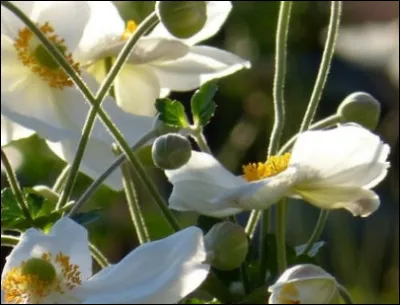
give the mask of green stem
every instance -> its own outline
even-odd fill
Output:
[[[191,134],[194,139],[201,150],[203,152],[210,154],[212,154],[211,150],[203,133],[203,128],[199,127],[201,128],[194,130],[192,130]]]
[[[70,169],[70,166],[68,165],[64,167],[64,168],[58,177],[52,188],[53,191],[58,194],[61,193],[66,181],[67,176]]]
[[[127,60],[135,45],[148,29],[154,26],[159,21],[157,16],[154,12],[142,22],[124,46],[99,89],[94,102],[93,106],[90,110],[85,122],[81,138],[73,161],[71,167],[64,190],[60,197],[58,205],[60,207],[66,203],[71,195],[76,179],[79,173],[79,167],[84,155],[85,150],[95,122],[97,114],[106,95],[110,89],[119,72]]]
[[[86,202],[92,197],[95,192],[103,183],[107,178],[110,175],[126,161],[126,155],[122,154],[90,185],[84,193],[77,201],[75,205],[71,210],[67,216],[71,216],[75,213],[79,211]],[[131,147],[131,150],[134,151],[156,136],[156,133],[153,129],[140,138],[137,143]]]
[[[110,263],[105,256],[94,244],[90,242],[89,245],[89,246],[92,256],[99,265],[102,268],[104,268],[111,264]]]
[[[286,270],[287,266],[286,247],[286,225],[285,227],[286,219],[286,199],[282,199],[278,204],[277,209],[276,233],[277,250],[278,269],[281,274]]]
[[[201,287],[207,291],[209,293],[214,296],[220,301],[223,303],[227,304],[231,304],[232,300],[232,296],[229,290],[220,279],[216,276],[214,272],[210,271],[210,272],[207,278],[203,283]]]
[[[339,292],[341,297],[345,303],[346,304],[354,304],[354,302],[353,302],[350,294],[342,285],[338,284],[338,286]]]
[[[331,12],[330,19],[326,41],[320,67],[318,73],[316,81],[303,121],[301,125],[300,132],[302,132],[308,129],[312,122],[319,104],[320,99],[329,73],[330,66],[333,56],[335,50],[335,46],[339,30],[340,21],[342,6],[342,1],[331,1]]]
[[[10,185],[11,189],[16,200],[25,218],[31,223],[33,223],[33,220],[29,210],[22,191],[18,182],[16,175],[6,154],[2,148],[1,149],[1,161],[3,164],[5,169],[6,175]]]
[[[335,114],[317,122],[314,124],[310,126],[308,130],[316,130],[325,128],[333,126],[338,123],[342,121],[340,115]],[[299,134],[296,134],[285,143],[280,150],[278,154],[280,155],[286,153],[284,152],[288,152],[295,142]]]
[[[14,236],[6,235],[1,234],[1,246],[10,247],[14,247],[18,244],[19,240],[19,238]]]
[[[140,208],[135,187],[133,183],[133,178],[131,173],[129,164],[123,164],[121,169],[123,173],[123,181],[128,207],[133,224],[140,244],[143,244],[150,241],[150,237],[146,225],[145,221]]]
[[[329,212],[330,211],[321,209],[317,223],[311,236],[308,241],[306,246],[302,253],[303,254],[308,254],[308,253],[311,249],[316,241],[319,239],[323,232],[329,213]]]
[[[250,283],[249,281],[247,269],[246,264],[246,262],[244,262],[240,267],[240,271],[241,279],[242,281],[245,294],[246,296],[251,290]]]
[[[259,244],[261,247],[259,250],[260,263],[259,284],[264,286],[265,282],[265,278],[267,266],[267,262],[266,255],[267,257],[266,249],[266,245],[264,241],[265,237],[269,232],[269,225],[270,215],[265,213],[261,219],[261,230],[259,238]],[[269,209],[266,211],[270,211]]]
[[[252,211],[249,217],[249,219],[246,225],[245,231],[247,235],[248,235],[250,239],[253,239],[256,229],[258,223],[261,217],[262,213],[262,212],[258,210],[253,210],[255,211]]]

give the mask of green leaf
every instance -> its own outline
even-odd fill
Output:
[[[201,86],[194,94],[191,100],[191,108],[194,122],[195,126],[199,126],[203,127],[208,124],[211,119],[214,115],[216,107],[216,105],[213,99],[218,88],[216,82],[217,81],[210,81]]]
[[[3,230],[6,227],[13,228],[15,224],[25,220],[22,212],[15,198],[11,189],[10,188],[6,188],[1,191],[1,226]]]
[[[308,253],[304,254],[307,255],[310,257],[313,257],[317,255],[319,251],[326,243],[324,241],[321,241],[314,243]],[[295,249],[296,253],[298,256],[302,255],[307,245],[305,244],[303,245],[297,246]]]
[[[180,102],[176,100],[172,100],[168,98],[161,99],[157,99],[155,106],[160,114],[160,120],[166,124],[167,126],[179,128],[185,128],[189,126],[186,116],[184,106]]]

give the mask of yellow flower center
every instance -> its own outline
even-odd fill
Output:
[[[298,290],[297,289],[293,283],[288,283],[283,286],[279,294],[278,300],[279,298],[279,303],[284,304],[301,304],[300,300],[298,300],[299,294]]]
[[[137,25],[134,20],[129,20],[127,23],[126,27],[122,35],[121,36],[121,41],[125,41],[131,37],[131,36],[135,31],[137,27]]]
[[[14,43],[14,47],[16,48],[19,60],[23,63],[23,65],[29,68],[43,80],[47,82],[51,87],[61,89],[65,87],[73,87],[73,82],[46,49],[35,37],[31,30],[26,27],[19,31],[18,36]],[[80,73],[79,63],[74,62],[71,53],[67,53],[67,48],[64,39],[61,38],[55,33],[53,28],[47,22],[39,28],[41,31],[55,46],[65,57],[70,66],[78,73]]]
[[[63,294],[67,291],[73,289],[81,284],[81,274],[79,270],[79,266],[70,263],[69,257],[60,252],[56,256],[53,261],[51,253],[45,253],[39,258],[32,258],[23,262],[17,267],[13,267],[5,276],[1,283],[2,289],[4,293],[5,302],[14,304],[23,303],[38,304],[43,303],[44,299],[53,293]]]
[[[287,169],[290,160],[291,154],[286,152],[283,156],[272,156],[268,158],[266,162],[251,163],[247,165],[243,166],[243,171],[245,179],[250,182],[255,181],[273,176],[274,176]]]

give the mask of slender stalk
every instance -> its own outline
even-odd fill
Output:
[[[267,256],[266,250],[266,246],[264,240],[265,236],[268,234],[269,230],[269,223],[270,217],[264,217],[264,214],[261,220],[261,230],[259,238],[259,244],[261,247],[259,250],[260,263],[259,284],[261,285],[265,284],[265,277],[267,266],[267,259],[262,258]]]
[[[94,244],[90,242],[89,245],[89,246],[92,256],[102,269],[106,267],[110,264],[108,260],[105,256]]]
[[[317,223],[311,236],[308,241],[306,246],[302,254],[306,254],[306,256],[313,246],[315,242],[319,239],[323,232],[327,219],[329,215],[329,211],[321,209]]]
[[[68,164],[62,171],[58,177],[52,188],[52,190],[58,194],[61,193],[66,181],[70,167]]]
[[[6,154],[3,149],[2,147],[1,150],[1,162],[3,163],[8,181],[9,183],[14,196],[24,216],[29,222],[33,223],[33,220],[28,207],[27,203],[24,198],[24,196],[17,179],[16,175]]]
[[[342,8],[342,1],[331,1],[331,11],[329,24],[327,36],[323,54],[315,85],[304,117],[301,125],[300,132],[302,132],[308,129],[312,122],[319,104],[320,99],[328,76],[331,63],[335,49],[335,46],[339,30],[340,20]]]
[[[84,193],[76,202],[74,206],[69,213],[68,216],[72,216],[74,213],[78,212],[87,201],[92,197],[95,192],[103,183],[107,178],[110,175],[126,161],[126,155],[122,154],[94,181],[87,189]],[[140,138],[137,143],[131,147],[132,152],[133,151],[140,147],[150,140],[156,136],[156,133],[153,129]]]
[[[258,222],[263,212],[256,210],[250,214],[249,219],[246,225],[245,231],[247,235],[248,235],[250,239],[253,239],[256,229]]]
[[[211,150],[203,133],[203,131],[201,127],[199,130],[193,130],[191,133],[192,136],[203,153],[204,152],[210,154],[212,154]]]
[[[338,123],[341,122],[341,118],[339,115],[335,114],[317,122],[314,124],[310,126],[308,130],[315,130],[322,129],[324,128],[333,126]],[[299,134],[296,134],[285,143],[282,147],[279,152],[279,155],[283,154],[288,151],[289,151],[295,142]]]
[[[131,173],[129,164],[123,164],[121,168],[123,173],[123,181],[125,193],[129,211],[136,233],[140,244],[143,244],[150,241],[150,237],[146,225],[145,221],[140,208],[135,187],[133,183],[133,178]]]
[[[246,262],[244,262],[240,267],[240,273],[243,286],[245,294],[246,296],[251,290],[250,283],[249,281],[247,269],[246,264]]]
[[[277,214],[276,229],[277,252],[278,265],[278,269],[281,274],[286,270],[287,266],[286,245],[286,225],[285,227],[286,219],[286,199],[282,199],[278,204]]]
[[[353,302],[350,294],[342,285],[338,284],[338,286],[339,292],[341,297],[345,303],[346,304],[354,304],[354,302]]]
[[[18,244],[19,240],[19,238],[14,236],[6,235],[1,234],[1,246],[10,247],[14,247]]]

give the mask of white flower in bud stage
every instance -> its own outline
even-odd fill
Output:
[[[355,216],[365,217],[376,211],[380,204],[379,198],[375,192],[371,190],[385,178],[389,165],[387,159],[390,149],[388,145],[383,143],[380,138],[361,126],[353,124],[346,124],[330,130],[308,131],[299,135],[291,153],[287,153],[282,156],[273,156],[264,163],[255,163],[244,166],[244,176],[235,176],[225,169],[215,158],[208,154],[193,151],[192,156],[188,163],[176,170],[165,170],[168,180],[173,184],[173,190],[169,200],[170,208],[181,211],[194,211],[204,215],[216,217],[224,217],[239,213],[244,210],[265,209],[278,202],[281,198],[286,196],[300,198],[322,209],[338,209],[343,208],[351,212]]]
[[[35,229],[30,229],[23,233],[19,242],[8,257],[2,273],[1,285],[2,295],[2,304],[25,304],[29,303],[40,304],[74,303],[89,304],[171,304],[176,303],[193,291],[206,279],[209,269],[209,265],[204,263],[206,256],[203,241],[202,231],[196,227],[189,227],[164,239],[147,243],[136,248],[118,263],[105,268],[96,274],[92,276],[92,262],[88,242],[88,233],[85,228],[68,218],[63,218],[54,225],[49,234],[45,234]]]
[[[241,69],[250,67],[250,63],[231,53],[217,48],[206,46],[197,46],[196,44],[216,34],[223,25],[231,10],[232,6],[230,1],[207,1],[207,19],[202,30],[192,37],[186,40],[181,40],[174,37],[168,32],[162,24],[157,25],[149,34],[141,38],[135,46],[126,64],[122,69],[115,82],[115,93],[117,102],[124,110],[136,114],[153,116],[156,111],[154,105],[155,99],[166,96],[171,91],[189,91],[197,88],[211,79],[223,77],[234,73]],[[98,81],[103,81],[106,75],[107,57],[113,62],[129,37],[135,32],[137,25],[134,21],[128,21],[126,28],[115,6],[109,1],[90,1],[92,15],[78,49],[75,55],[79,60]]]
[[[338,285],[336,279],[321,268],[317,266],[309,264],[302,265],[297,265],[286,270],[279,278],[276,283],[268,288],[268,290],[271,294],[268,301],[269,304],[338,304],[339,298],[339,294]]]

